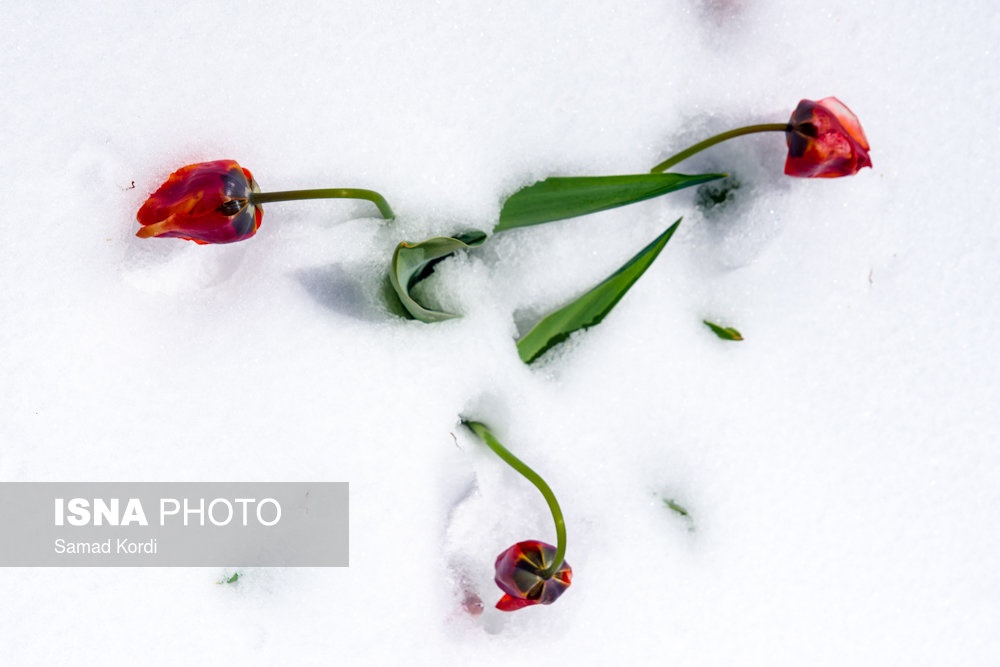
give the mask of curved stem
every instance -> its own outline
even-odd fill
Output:
[[[359,199],[370,201],[377,206],[382,216],[386,219],[392,219],[396,216],[383,196],[372,190],[352,188],[333,188],[329,189],[314,189],[263,193],[259,192],[252,193],[249,198],[252,205],[282,201],[310,199],[340,198]]]
[[[661,173],[701,151],[714,145],[735,137],[759,132],[778,131],[786,132],[792,129],[791,123],[770,123],[747,126],[721,133],[694,145],[689,148],[674,155],[652,168],[650,173]]]
[[[525,477],[541,492],[547,503],[555,523],[557,538],[557,548],[553,562],[539,575],[544,579],[549,580],[564,562],[566,548],[566,531],[562,513],[554,494],[546,482],[528,466],[521,461],[502,445],[482,423],[463,419],[462,422],[487,444],[491,449],[495,453],[509,465]]]

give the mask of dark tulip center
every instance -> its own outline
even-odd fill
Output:
[[[810,138],[814,138],[818,136],[818,129],[815,124],[808,122],[804,122],[795,126],[795,130],[799,133]]]
[[[218,207],[217,211],[228,217],[234,216],[242,210],[246,203],[245,201],[237,200],[231,200],[224,203]]]
[[[525,593],[525,599],[530,600],[538,600],[541,598],[544,588],[544,582],[540,580]]]

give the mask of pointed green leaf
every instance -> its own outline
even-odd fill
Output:
[[[610,276],[598,285],[569,304],[545,317],[517,342],[518,353],[523,361],[530,364],[551,348],[564,340],[575,331],[588,328],[597,324],[605,317],[652,263],[669,240],[680,223],[680,219]]]
[[[731,327],[723,327],[703,319],[703,323],[709,327],[720,339],[732,341],[742,341],[743,337],[739,331]]]
[[[515,192],[504,202],[498,224],[493,228],[496,232],[584,215],[641,201],[724,177],[724,174],[687,175],[671,173],[584,177],[551,177]]]
[[[424,322],[435,322],[455,318],[459,315],[426,308],[417,302],[410,293],[413,286],[433,272],[433,266],[458,250],[471,248],[483,244],[487,234],[477,231],[460,234],[453,237],[436,237],[417,243],[402,242],[397,246],[392,259],[389,275],[389,281],[402,306],[410,316]]]

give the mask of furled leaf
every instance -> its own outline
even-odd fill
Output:
[[[731,327],[723,327],[707,320],[703,320],[703,323],[709,327],[720,339],[732,341],[742,341],[743,337],[739,331]]]
[[[641,201],[724,177],[724,174],[687,175],[671,173],[656,173],[612,176],[551,177],[517,191],[504,202],[498,224],[493,228],[496,232],[584,215]]]
[[[574,332],[599,324],[652,263],[669,240],[680,223],[680,219],[614,273],[598,285],[569,304],[545,317],[517,342],[518,354],[525,363],[531,363],[551,348],[564,340]]]
[[[389,275],[389,280],[394,292],[408,315],[423,322],[434,322],[455,318],[459,315],[424,307],[413,298],[410,291],[418,282],[431,274],[435,265],[457,251],[481,245],[486,238],[486,233],[475,231],[456,235],[455,237],[436,237],[417,243],[402,242],[397,246],[392,259]]]

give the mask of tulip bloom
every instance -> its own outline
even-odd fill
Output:
[[[151,195],[138,212],[137,219],[142,226],[136,234],[140,237],[169,237],[185,239],[200,244],[216,244],[236,242],[253,236],[260,225],[263,211],[261,207],[250,202],[251,193],[259,191],[250,171],[242,167],[232,160],[219,160],[185,166],[171,174],[165,183]]]
[[[541,493],[547,502],[555,524],[558,547],[535,540],[523,541],[512,546],[498,556],[495,563],[495,582],[505,593],[495,606],[502,611],[513,611],[535,604],[551,604],[570,586],[573,569],[563,560],[566,552],[566,530],[561,509],[549,485],[534,471],[504,447],[483,423],[462,419],[463,423],[471,429],[493,452],[532,483]]]
[[[816,102],[803,99],[792,114],[786,135],[789,151],[785,167],[785,174],[800,177],[816,177],[831,178],[856,174],[861,168],[873,166],[868,153],[869,145],[858,119],[844,104],[834,97],[829,97]]]
[[[539,604],[547,605],[555,601],[571,584],[572,568],[564,561],[548,579],[543,578],[543,572],[552,565],[557,547],[535,540],[518,542],[497,556],[495,567],[495,582],[505,593],[495,606],[502,611],[514,611],[524,607]]]
[[[853,175],[863,168],[873,166],[868,153],[869,145],[858,119],[844,104],[834,97],[828,97],[818,101],[802,100],[794,111],[788,123],[766,123],[737,128],[711,137],[675,154],[652,168],[651,173],[661,173],[705,149],[732,138],[762,132],[784,132],[789,150],[784,170],[786,175],[813,178],[818,177],[829,178]]]
[[[363,199],[374,203],[384,218],[391,219],[394,215],[387,201],[376,191],[353,188],[315,189],[261,193],[250,171],[241,167],[232,159],[186,165],[172,174],[146,202],[136,215],[141,227],[137,233],[138,237],[171,237],[194,241],[199,244],[219,244],[240,241],[253,236],[261,224],[264,203],[308,199],[344,198]]]

